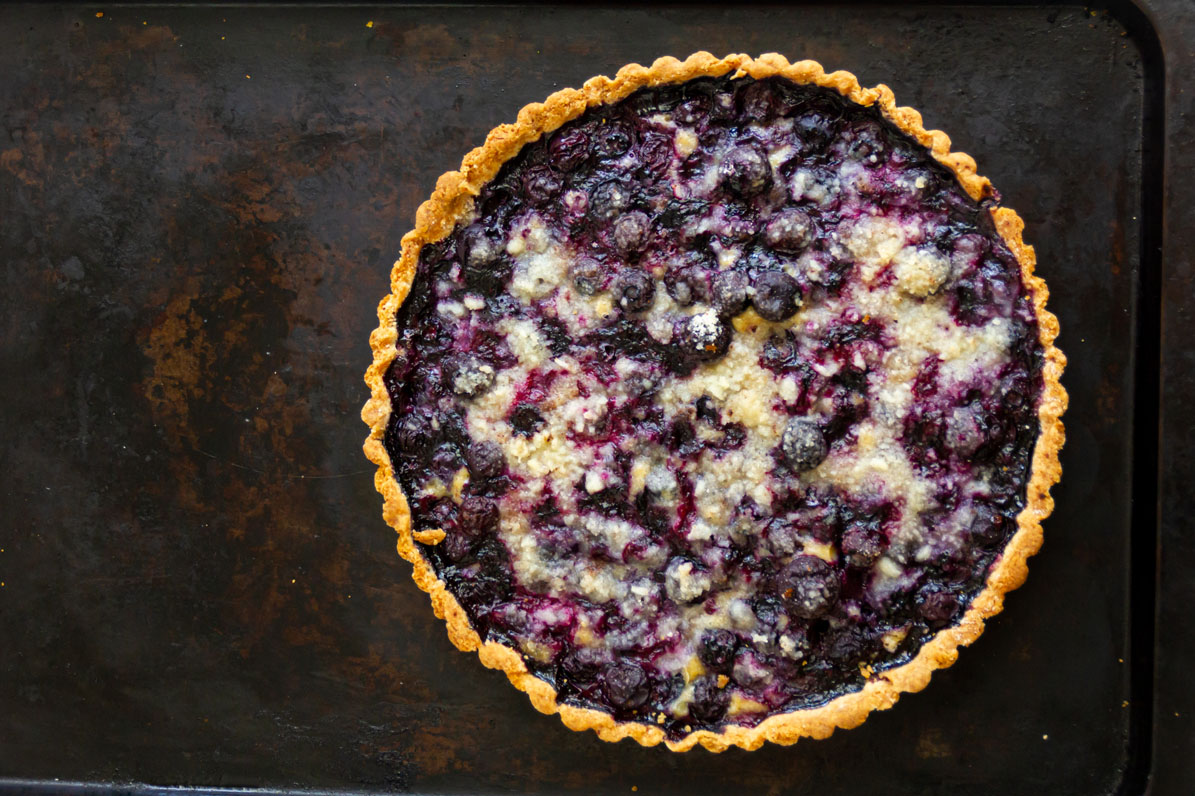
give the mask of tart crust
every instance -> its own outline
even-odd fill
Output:
[[[677,740],[667,739],[662,728],[639,722],[619,722],[606,712],[558,703],[556,689],[528,671],[518,651],[494,641],[482,642],[461,606],[414,543],[434,544],[445,538],[442,530],[413,533],[408,502],[396,479],[383,439],[392,406],[382,379],[396,356],[396,313],[411,289],[421,248],[447,236],[484,186],[520,148],[598,105],[615,103],[643,87],[680,83],[699,77],[783,77],[795,83],[831,88],[861,106],[878,105],[885,118],[920,143],[955,174],[962,187],[976,200],[992,195],[991,181],[977,174],[974,158],[950,149],[950,138],[941,131],[924,129],[919,111],[898,105],[886,84],[864,89],[849,71],[827,72],[811,59],[792,63],[774,52],[755,58],[739,53],[720,58],[700,51],[682,61],[672,57],[659,58],[650,67],[626,64],[613,79],[597,75],[578,89],[564,89],[521,109],[514,124],[502,124],[490,132],[483,145],[465,155],[460,170],[441,175],[432,196],[417,209],[415,228],[403,237],[401,255],[391,271],[391,293],[379,303],[379,326],[369,336],[374,359],[364,378],[372,393],[361,414],[370,431],[363,452],[378,467],[374,485],[384,499],[383,519],[398,533],[397,552],[414,566],[413,581],[430,596],[435,615],[446,622],[450,641],[463,652],[476,651],[485,667],[503,670],[514,687],[527,693],[536,709],[546,714],[557,713],[570,730],[594,730],[603,741],[616,741],[629,737],[648,747],[662,742],[672,751],[686,751],[699,744],[714,753],[735,746],[752,751],[767,741],[788,745],[802,737],[827,738],[836,729],[861,725],[871,711],[890,708],[903,693],[923,690],[934,671],[954,664],[959,649],[980,637],[986,619],[1001,611],[1005,594],[1021,585],[1027,576],[1027,559],[1041,547],[1043,521],[1054,509],[1050,489],[1061,477],[1058,453],[1064,441],[1063,415],[1069,399],[1059,381],[1067,358],[1053,344],[1060,328],[1056,317],[1046,309],[1047,286],[1035,273],[1035,250],[1022,241],[1023,221],[1009,208],[991,210],[997,230],[1020,263],[1022,279],[1032,295],[1043,349],[1043,387],[1038,410],[1040,430],[1033,455],[1025,507],[1017,517],[1018,528],[990,570],[986,583],[958,624],[943,629],[927,641],[909,663],[870,675],[865,687],[817,707],[772,715],[753,727],[727,725],[719,731],[697,730]]]

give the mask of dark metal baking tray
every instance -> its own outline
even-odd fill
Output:
[[[1163,157],[1167,82],[1191,77],[1173,43],[1195,42],[1195,14],[1162,0],[1147,8],[1056,5],[462,6],[10,6],[0,11],[0,237],[5,274],[0,309],[0,792],[155,793],[167,787],[413,792],[1087,794],[1165,792],[1192,771],[1188,695],[1174,685],[1188,635],[1154,635],[1154,617],[1190,584],[1154,578],[1160,548],[1175,567],[1195,557],[1189,545],[1158,548],[1159,358],[1183,359],[1182,318],[1161,344],[1163,177],[1190,156]],[[455,652],[395,553],[361,448],[367,339],[401,237],[438,176],[524,104],[627,62],[699,50],[783,53],[854,71],[865,85],[883,81],[970,154],[1024,219],[1062,324],[1071,404],[1058,505],[1028,579],[979,642],[921,693],[829,740],[746,752],[673,754],[568,732],[471,657]],[[1170,284],[1166,300],[1181,308],[1191,294]],[[1190,417],[1190,404],[1174,404],[1168,417]],[[1184,501],[1178,488],[1168,492],[1168,511]]]

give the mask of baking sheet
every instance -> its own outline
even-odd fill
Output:
[[[345,791],[664,793],[1109,793],[1140,788],[1150,754],[1153,587],[1150,443],[1156,439],[1157,259],[1143,206],[1160,180],[1161,157],[1150,148],[1162,84],[1151,29],[1137,16],[1068,6],[754,7],[689,7],[9,7],[0,12],[0,244],[7,270],[0,305],[3,368],[0,518],[0,774],[14,791],[127,782]],[[854,71],[865,85],[884,82],[971,155],[1024,220],[1062,325],[1071,403],[1057,508],[1027,582],[977,644],[921,694],[829,740],[718,756],[605,744],[540,715],[497,674],[453,649],[397,555],[360,448],[368,335],[401,237],[438,176],[524,104],[630,61],[699,50],[783,53]]]

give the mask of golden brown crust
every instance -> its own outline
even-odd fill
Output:
[[[445,620],[451,641],[462,651],[477,651],[484,666],[504,671],[513,685],[528,694],[534,707],[545,714],[557,713],[570,730],[593,730],[606,742],[629,737],[648,747],[662,742],[673,751],[686,751],[699,744],[716,753],[733,746],[754,750],[767,741],[789,745],[802,737],[825,738],[836,729],[861,725],[871,711],[890,708],[904,692],[917,692],[927,685],[933,672],[954,663],[960,646],[969,645],[982,634],[985,620],[1002,610],[1004,595],[1025,582],[1028,558],[1041,547],[1043,521],[1054,508],[1049,488],[1061,478],[1058,454],[1065,438],[1061,417],[1069,400],[1059,381],[1066,358],[1053,344],[1059,330],[1057,318],[1044,307],[1049,294],[1043,280],[1035,275],[1035,251],[1022,241],[1023,221],[1006,207],[992,211],[996,227],[1020,262],[1023,278],[1033,297],[1045,357],[1043,370],[1044,388],[1038,412],[1041,432],[1036,444],[1026,506],[1018,518],[1018,529],[989,573],[986,585],[957,625],[941,630],[905,665],[872,674],[863,688],[816,708],[770,716],[755,727],[727,726],[718,731],[698,730],[678,740],[667,740],[661,727],[635,722],[619,722],[606,712],[558,703],[554,688],[529,672],[518,652],[495,642],[482,642],[461,607],[416,548],[408,503],[396,480],[382,440],[391,408],[382,377],[396,355],[396,312],[410,291],[420,248],[445,237],[499,167],[526,145],[596,105],[616,102],[643,87],[727,74],[763,78],[778,75],[798,83],[832,88],[862,106],[877,104],[886,118],[929,149],[936,159],[951,169],[973,199],[991,195],[991,182],[977,174],[975,160],[964,153],[950,153],[950,138],[940,130],[925,131],[918,111],[897,105],[889,87],[862,88],[855,76],[842,70],[827,74],[816,61],[790,62],[773,52],[754,59],[742,53],[720,58],[701,51],[681,61],[671,57],[660,58],[649,67],[633,64],[622,67],[614,78],[594,76],[579,89],[565,89],[520,110],[516,122],[493,129],[482,146],[465,155],[460,170],[441,175],[430,199],[417,210],[415,229],[403,236],[401,256],[391,271],[391,293],[378,305],[379,326],[370,336],[374,359],[365,376],[372,393],[361,414],[370,431],[363,449],[378,468],[374,484],[384,499],[383,517],[398,533],[397,552],[414,566],[414,582],[430,595],[435,615]],[[433,531],[420,534],[418,541],[435,544],[444,536]]]

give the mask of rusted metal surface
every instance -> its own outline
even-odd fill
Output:
[[[36,6],[0,10],[0,243],[6,274],[0,297],[0,474],[0,778],[184,785],[466,792],[833,792],[1105,793],[1136,782],[1149,743],[1151,639],[1140,627],[1152,611],[1150,516],[1129,500],[1152,482],[1147,446],[1159,419],[1138,381],[1157,357],[1158,270],[1149,199],[1160,175],[1147,117],[1161,88],[1151,33],[1133,17],[1071,7],[666,9],[526,8],[118,8]],[[673,755],[571,733],[470,657],[454,651],[395,551],[361,446],[367,340],[401,237],[438,176],[524,104],[627,62],[706,48],[815,58],[891,88],[970,154],[1024,219],[1062,323],[1071,405],[1057,508],[1028,581],[981,640],[924,692],[827,741],[745,753]]]

